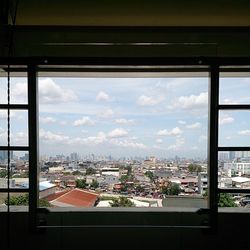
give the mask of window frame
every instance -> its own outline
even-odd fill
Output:
[[[219,193],[232,193],[236,190],[230,189],[219,189],[217,185],[218,181],[218,151],[243,150],[250,150],[250,147],[218,147],[218,118],[219,110],[224,109],[250,109],[250,105],[225,105],[219,105],[219,88],[220,66],[234,65],[243,66],[250,64],[248,58],[202,58],[197,58],[37,58],[33,59],[17,58],[0,58],[0,64],[16,65],[21,64],[27,66],[28,80],[28,104],[24,108],[28,107],[29,127],[29,146],[21,149],[12,147],[0,147],[0,150],[22,150],[29,151],[29,166],[34,166],[29,168],[29,193],[30,197],[29,202],[29,216],[30,226],[34,229],[51,227],[42,223],[39,217],[39,213],[47,212],[47,210],[38,208],[38,156],[38,105],[37,100],[38,92],[37,73],[42,67],[46,71],[50,68],[54,68],[57,66],[68,65],[71,71],[77,64],[82,69],[88,70],[110,72],[117,71],[116,67],[108,67],[113,65],[120,67],[129,66],[133,66],[135,72],[140,71],[136,66],[150,66],[163,71],[171,71],[176,70],[176,72],[183,71],[181,67],[186,66],[186,70],[192,71],[192,67],[207,66],[210,75],[209,98],[209,118],[208,163],[209,167],[208,171],[209,181],[209,209],[201,209],[196,212],[199,214],[209,214],[209,219],[208,224],[204,226],[191,226],[163,224],[145,225],[144,223],[124,225],[119,224],[113,225],[106,225],[101,223],[88,225],[78,225],[78,227],[135,227],[160,227],[183,228],[208,228],[216,229],[218,220],[218,207],[217,198]],[[16,104],[1,104],[0,109],[20,109],[25,109]],[[124,211],[121,209],[118,211],[111,211],[119,218]],[[8,187],[5,191],[9,193],[15,192]],[[144,212],[138,211],[136,213],[144,214]],[[68,227],[75,227],[76,225],[65,226]],[[62,226],[53,226],[56,227],[64,227]],[[26,188],[23,192],[27,192]]]

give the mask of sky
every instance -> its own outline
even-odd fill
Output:
[[[208,87],[209,81],[208,77],[180,78],[80,78],[43,78],[39,77],[39,132],[40,154],[52,155],[63,154],[67,155],[75,151],[81,156],[90,154],[101,155],[112,155],[113,157],[154,156],[161,158],[176,157],[205,158],[207,154],[208,120]],[[249,111],[220,111],[219,140],[220,146],[247,146],[250,138]],[[226,104],[231,103],[250,103],[250,78],[221,78],[220,87],[220,103]],[[28,145],[27,111],[11,111],[11,145]],[[27,78],[11,78],[11,103],[27,103]],[[3,110],[0,113],[0,145],[7,145],[7,111]],[[1,103],[7,103],[6,91],[6,78],[0,78],[0,85],[1,89],[0,98]]]

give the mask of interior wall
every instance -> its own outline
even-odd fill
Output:
[[[52,228],[39,231],[35,233],[29,232],[28,225],[28,214],[24,212],[18,213],[11,213],[10,220],[10,249],[43,250],[54,250],[83,249],[89,247],[92,249],[126,249],[160,249],[183,250],[187,249],[198,250],[208,250],[212,249],[221,250],[246,250],[250,248],[249,239],[249,229],[250,213],[219,213],[219,226],[217,232],[209,232],[205,230],[195,229],[142,228]],[[7,220],[6,213],[0,213],[0,217],[1,225],[0,229],[1,241],[1,249],[7,249],[7,234],[6,236]],[[61,216],[65,216],[69,219],[77,219],[76,215],[71,213],[61,214],[55,213],[52,216],[56,222],[62,220]],[[169,213],[169,220],[177,219],[180,216],[185,218],[193,222],[194,218],[190,215],[184,213],[178,214]],[[80,215],[77,215],[80,220]]]

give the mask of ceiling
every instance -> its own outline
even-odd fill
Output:
[[[18,6],[16,16],[16,25],[63,25],[86,26],[250,26],[250,0],[210,0],[205,1],[199,0],[177,0],[173,1],[161,0],[128,0],[124,1],[120,0],[55,0],[18,0],[12,0],[13,6],[18,2]]]

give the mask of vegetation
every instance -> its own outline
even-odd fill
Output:
[[[136,205],[133,202],[126,197],[122,197],[122,196],[118,198],[113,198],[111,203],[110,201],[111,208],[112,207],[133,207]]]
[[[154,175],[152,171],[146,171],[145,176],[147,176],[152,182],[154,179]]]
[[[0,178],[6,178],[8,174],[8,171],[4,169],[5,170],[1,170],[0,173]]]
[[[188,169],[188,171],[192,173],[193,172],[197,172],[197,173],[202,171],[202,167],[200,165],[194,164],[189,164]]]
[[[78,170],[74,171],[71,173],[74,175],[84,175]]]
[[[231,195],[226,193],[221,193],[220,195],[219,193],[218,206],[219,207],[237,207],[237,205],[234,201]]]
[[[77,179],[76,182],[76,187],[78,188],[82,188],[82,189],[86,188],[88,184],[86,183],[86,179]]]
[[[90,186],[90,187],[95,189],[99,187],[99,184],[96,180],[92,180],[92,182]]]
[[[167,185],[163,186],[162,189],[162,193],[168,195],[178,195],[181,191],[180,186],[176,183],[174,183],[168,182]]]
[[[10,196],[9,203],[9,205],[14,206],[28,206],[29,202],[29,195],[27,194],[23,195],[15,196]],[[39,199],[39,206],[42,207],[51,207],[51,205],[47,200],[43,199]],[[5,204],[8,205],[8,201],[9,200],[5,199]]]
[[[90,167],[89,166],[86,170],[86,175],[92,175],[96,173],[96,170],[94,168]]]

